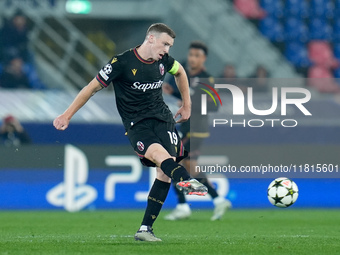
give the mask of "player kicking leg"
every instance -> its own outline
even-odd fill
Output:
[[[208,193],[211,197],[214,205],[214,211],[211,220],[214,221],[222,218],[226,211],[231,208],[231,202],[227,199],[223,197],[218,195],[217,191],[211,184],[208,180],[205,174],[199,172],[198,175],[194,176],[199,182],[203,184],[207,187]],[[190,169],[191,176],[195,174],[195,167],[197,164],[197,160],[200,153],[200,149],[203,139],[194,137],[192,138],[187,134],[183,141],[185,141],[185,146],[190,152],[189,154],[190,158],[186,158],[181,162],[185,167],[186,169]],[[190,207],[185,198],[185,193],[181,191],[181,189],[175,188],[178,203],[176,207],[172,212],[165,216],[165,220],[179,220],[189,218],[191,215],[191,211]],[[174,182],[173,184],[174,188],[176,185]]]
[[[211,197],[214,205],[214,210],[211,219],[213,221],[221,219],[227,210],[231,208],[231,202],[227,199],[223,197],[218,195],[217,191],[211,184],[207,178],[204,176],[202,177],[196,177],[196,180],[203,184],[207,187],[208,193]],[[175,220],[188,219],[191,215],[191,210],[189,205],[186,200],[185,193],[177,188],[175,188],[176,195],[178,203],[173,211],[165,216],[164,219],[173,221]],[[188,167],[189,162],[186,158],[183,163]],[[176,187],[176,183],[173,183],[173,186]]]
[[[148,195],[147,206],[142,222],[141,226],[135,235],[135,240],[146,241],[160,241],[160,239],[154,236],[152,229],[153,224],[157,218],[164,202],[167,196],[172,181],[176,182],[183,190],[186,194],[207,195],[207,188],[195,179],[191,179],[186,169],[181,165],[176,162],[181,160],[185,156],[184,152],[184,148],[175,128],[175,123],[161,121],[156,119],[150,118],[137,123],[129,130],[127,134],[132,146],[140,158],[142,163],[147,166],[157,166],[157,177]]]
[[[144,241],[162,241],[161,239],[156,237],[153,232],[152,226],[158,215],[167,196],[170,186],[171,178],[164,174],[164,173],[161,169],[157,167],[157,176],[153,185],[149,193],[148,198],[147,206],[141,226],[135,235],[135,240]],[[199,188],[202,195],[207,193],[204,190],[202,193],[202,187],[200,183],[194,179],[189,180],[184,183],[190,183],[191,189],[192,190],[194,185],[196,187],[195,189]]]

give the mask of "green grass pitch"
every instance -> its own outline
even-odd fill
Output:
[[[194,210],[192,217],[187,220],[172,222],[164,221],[163,217],[166,212],[162,212],[154,227],[156,236],[162,238],[163,242],[155,243],[135,242],[133,236],[139,225],[143,214],[141,210],[117,211],[87,211],[76,213],[69,213],[61,211],[0,211],[0,255],[23,254],[133,254],[254,254],[340,254],[340,210],[315,210],[309,209],[303,210],[274,208],[270,210],[232,210],[226,213],[223,220],[214,222],[209,221],[212,211],[200,210]]]

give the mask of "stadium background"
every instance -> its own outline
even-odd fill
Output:
[[[308,159],[312,163],[339,163],[339,109],[338,60],[340,34],[338,28],[339,1],[325,0],[295,1],[255,0],[241,1],[214,0],[176,1],[151,0],[133,1],[85,1],[31,0],[23,1],[7,0],[0,3],[1,27],[19,11],[27,17],[30,30],[29,35],[30,58],[24,65],[30,79],[31,89],[0,89],[0,119],[10,114],[18,118],[31,137],[33,144],[16,147],[0,146],[0,188],[1,192],[0,209],[65,209],[69,211],[103,209],[144,208],[152,171],[139,165],[128,143],[115,106],[115,100],[111,91],[100,92],[76,115],[67,131],[57,132],[51,124],[54,117],[63,112],[79,90],[94,76],[102,65],[114,54],[141,43],[146,29],[152,22],[165,22],[177,32],[176,42],[170,53],[180,61],[184,61],[190,40],[197,39],[205,41],[210,49],[207,68],[216,77],[220,77],[226,64],[234,65],[239,78],[250,77],[258,65],[264,66],[273,78],[298,86],[307,87],[312,93],[311,108],[314,116],[311,121],[302,121],[301,126],[288,131],[281,128],[268,128],[255,131],[250,128],[238,127],[226,130],[222,128],[215,130],[205,144],[205,156],[216,156],[239,165],[245,162],[253,162],[275,151],[280,155],[276,163],[290,164],[290,158],[301,153],[303,160]],[[215,176],[214,182],[222,193],[228,196],[235,208],[272,208],[266,198],[266,189],[271,180],[260,178],[226,179]],[[340,207],[339,178],[303,178],[296,180],[301,192],[295,208]],[[221,136],[228,136],[229,155],[210,150],[216,147]],[[194,199],[189,202],[196,208],[213,208],[210,200]],[[174,195],[171,191],[164,207],[171,208],[175,205]],[[166,95],[166,101],[172,110],[176,110],[176,100]],[[317,162],[313,155],[323,154],[320,158],[327,162]],[[315,44],[323,50],[312,53]],[[267,94],[260,94],[258,98],[268,98]],[[6,64],[2,63],[0,70],[4,70]]]

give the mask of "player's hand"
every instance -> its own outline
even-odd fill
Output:
[[[175,120],[178,116],[182,116],[181,117],[180,119],[176,121],[176,123],[180,123],[185,122],[190,118],[191,112],[191,107],[188,107],[182,106],[177,112],[175,116]]]
[[[69,120],[63,115],[61,115],[57,117],[53,122],[54,127],[58,130],[64,130],[68,127],[69,123]]]

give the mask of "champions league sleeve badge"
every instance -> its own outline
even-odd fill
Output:
[[[110,74],[112,72],[112,68],[111,64],[107,64],[103,69],[106,74]]]

